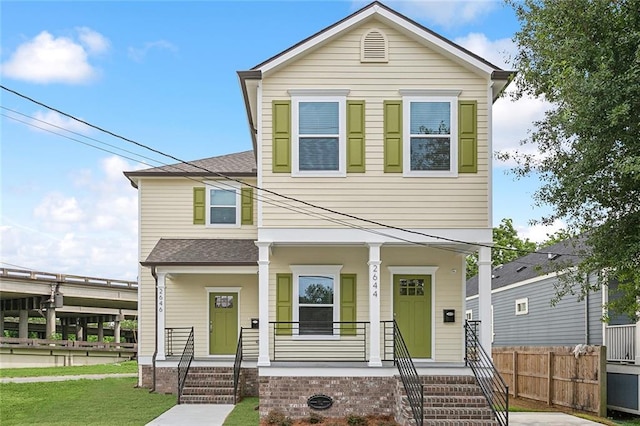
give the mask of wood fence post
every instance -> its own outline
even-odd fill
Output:
[[[513,350],[513,381],[512,385],[513,393],[514,398],[518,396],[518,355],[517,350]]]
[[[547,353],[548,357],[547,370],[548,368],[547,385],[547,401],[548,405],[553,405],[553,366],[554,362],[553,361],[554,353],[550,351]]]
[[[598,369],[599,367],[598,376],[599,396],[599,400],[598,415],[601,417],[606,417],[607,411],[607,367],[606,346],[600,346],[598,355],[599,357]]]

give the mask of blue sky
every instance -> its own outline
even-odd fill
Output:
[[[248,69],[368,4],[356,1],[313,1],[81,2],[1,2],[0,74],[4,85],[72,115],[185,160],[191,160],[251,149],[250,137],[236,71]],[[140,160],[155,166],[173,162],[53,113],[3,90],[0,96],[2,108],[0,161],[1,171],[1,259],[4,267],[21,267],[43,271],[117,278],[135,279],[137,272],[137,194],[121,172],[141,167]],[[515,51],[511,38],[519,26],[512,12],[499,1],[389,1],[385,4],[493,62],[506,67],[506,55]],[[512,217],[521,234],[538,240],[550,231],[528,226],[528,222],[545,211],[532,206],[531,196],[538,183],[533,179],[516,182],[504,172],[510,165],[494,164],[494,225],[504,217]],[[504,99],[497,101],[494,112],[494,149],[515,149],[534,119],[540,118],[547,105],[537,100],[525,99],[515,102]],[[48,127],[44,122],[57,125],[48,129],[132,158],[126,159],[33,127]],[[147,160],[100,143],[110,144],[152,158]],[[66,132],[75,131],[94,140]]]

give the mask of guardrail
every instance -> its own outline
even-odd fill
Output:
[[[137,290],[139,284],[135,281],[131,281],[91,277],[74,275],[60,274],[28,270],[5,268],[0,268],[0,277],[24,280],[74,284],[87,285],[102,287],[117,288],[124,289]]]
[[[635,340],[636,326],[634,323],[629,325],[624,325],[606,326],[605,331],[605,339],[607,350],[607,361],[624,362],[635,362],[636,354],[635,348],[636,344]]]
[[[47,350],[56,349],[78,350],[85,351],[101,351],[128,352],[137,353],[137,343],[93,342],[69,340],[36,339],[28,338],[22,338],[0,337],[0,346],[14,348],[30,348]]]
[[[191,364],[194,358],[194,330],[191,326],[190,332],[187,339],[184,347],[182,351],[181,358],[178,365],[178,392],[177,403],[180,404],[181,402],[181,397],[182,393]]]
[[[181,356],[194,327],[175,327],[173,328],[165,328],[165,352],[166,356]]]

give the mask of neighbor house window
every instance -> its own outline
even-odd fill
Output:
[[[232,227],[239,226],[240,222],[240,213],[241,209],[240,204],[241,200],[240,193],[240,189],[237,185],[223,182],[207,183],[207,201],[207,224],[213,226]]]
[[[339,282],[341,266],[292,266],[294,284],[293,289],[294,306],[293,311],[293,321],[298,322],[297,335],[302,336],[334,336],[334,322],[339,321]],[[337,335],[339,330],[335,330]]]
[[[292,144],[293,174],[301,176],[308,175],[341,175],[345,174],[346,154],[346,96],[292,96]]]
[[[515,314],[518,315],[523,315],[528,313],[528,298],[524,298],[520,299],[515,300]]]
[[[422,97],[408,96],[403,98],[404,147],[403,151],[404,175],[444,176],[455,175],[457,170],[457,97],[442,96]]]

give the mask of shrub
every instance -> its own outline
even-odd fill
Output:
[[[346,420],[349,426],[366,426],[368,422],[366,418],[362,416],[354,414],[351,414],[346,417]]]
[[[317,413],[313,412],[311,412],[309,416],[306,420],[309,424],[318,424],[323,423],[325,419],[324,418],[323,416]]]
[[[290,418],[285,415],[282,411],[278,410],[272,410],[267,414],[266,421],[267,425],[284,426],[292,426],[293,422]]]

